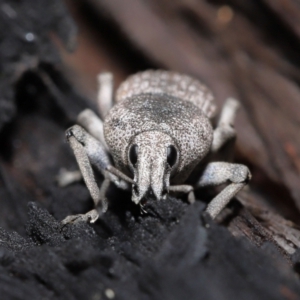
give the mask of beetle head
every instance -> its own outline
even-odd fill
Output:
[[[167,198],[170,182],[170,176],[175,172],[179,162],[179,151],[172,138],[168,135],[159,131],[146,131],[138,135],[133,139],[128,148],[128,164],[134,176],[134,181],[135,183],[132,188],[132,201],[137,204],[141,204],[149,198],[154,198],[158,200]]]

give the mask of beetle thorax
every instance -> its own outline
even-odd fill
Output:
[[[116,167],[127,174],[128,170],[127,158],[128,152],[128,148],[134,138],[138,136],[142,139],[145,132],[157,132],[157,146],[160,147],[160,142],[163,136],[167,136],[175,141],[179,148],[181,160],[179,164],[174,182],[178,183],[183,182],[193,169],[208,152],[211,145],[213,135],[212,127],[209,120],[197,106],[190,102],[164,94],[141,94],[126,99],[114,106],[106,117],[104,124],[104,131],[105,139],[112,155]],[[156,151],[156,147],[153,139],[152,143],[153,151]]]

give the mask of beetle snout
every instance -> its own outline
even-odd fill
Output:
[[[162,189],[164,190],[160,193],[155,192],[151,186],[150,185],[146,191],[144,191],[144,192],[140,190],[137,184],[136,183],[133,187],[132,192],[132,200],[137,204],[139,203],[143,205],[149,200],[159,200],[163,199],[163,200],[167,198],[168,193],[167,189]]]
[[[153,187],[149,187],[149,188],[146,193],[144,197],[146,200],[160,200],[154,192],[152,188]]]
[[[138,186],[135,184],[133,187],[133,192],[134,196],[140,199],[140,202],[147,200],[158,200],[155,198],[157,198],[153,191],[152,187],[151,186],[143,193],[142,194]]]
[[[165,188],[160,192],[159,193],[160,189],[158,192],[158,189],[155,190],[154,188],[150,187],[146,195],[147,199],[160,200],[165,200],[167,198],[168,192],[166,188]]]

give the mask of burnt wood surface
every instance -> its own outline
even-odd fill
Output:
[[[300,228],[300,140],[299,136],[300,114],[300,6],[296,0],[227,1],[165,0],[135,0],[39,1],[29,2],[1,0],[0,5],[0,293],[2,299],[131,299],[300,299]],[[61,226],[60,222],[66,215],[85,212],[92,208],[92,201],[82,181],[63,188],[58,187],[56,179],[60,169],[77,170],[76,161],[64,139],[64,130],[75,123],[77,114],[84,108],[96,109],[96,75],[101,71],[110,71],[114,74],[116,86],[130,74],[141,70],[158,68],[176,70],[196,77],[208,85],[214,92],[219,108],[227,97],[236,97],[242,105],[236,124],[238,135],[234,161],[248,165],[253,175],[250,185],[213,221],[203,214],[203,209],[215,191],[198,191],[196,205],[188,205],[184,199],[170,197],[167,201],[149,204],[145,215],[130,200],[130,194],[112,188],[109,192],[110,204],[109,210],[97,223]]]

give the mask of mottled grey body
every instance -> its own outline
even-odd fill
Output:
[[[101,108],[101,115],[105,116],[103,124],[90,109],[82,112],[77,121],[93,135],[88,134],[82,127],[76,125],[67,131],[67,135],[76,157],[86,183],[94,200],[96,209],[84,215],[68,217],[64,222],[70,222],[90,219],[94,222],[98,218],[99,210],[105,211],[107,206],[105,195],[109,182],[114,182],[119,188],[127,188],[132,187],[132,201],[143,206],[143,200],[153,196],[158,200],[166,198],[169,192],[187,192],[190,203],[194,201],[193,186],[183,184],[192,171],[209,152],[216,152],[229,140],[235,137],[233,126],[236,111],[238,106],[235,100],[227,101],[222,112],[217,128],[213,130],[210,119],[214,115],[216,106],[212,94],[207,87],[191,77],[173,72],[159,71],[144,71],[129,77],[119,88],[116,93],[115,106],[112,108],[112,77],[109,73],[100,75],[99,107]],[[246,166],[226,163],[210,163],[200,177],[196,187],[221,184],[228,181],[232,183],[213,199],[207,210],[213,218],[245,184],[251,176]],[[105,179],[100,191],[96,185],[90,164],[95,165],[104,175]],[[108,151],[112,156],[115,165],[110,162]]]
[[[205,115],[203,111],[192,103],[166,94],[158,93],[144,93],[146,94],[134,95],[125,99],[113,107],[105,119],[104,126],[105,139],[115,162],[115,166],[124,172],[128,173],[128,148],[135,137],[145,132],[154,131],[158,133],[156,139],[158,144],[163,143],[166,134],[172,139],[172,143],[178,147],[179,153],[179,162],[173,183],[181,183],[185,181],[187,177],[193,169],[210,150],[213,137],[213,130],[209,120]],[[154,140],[144,140],[144,146],[153,147]]]
[[[135,195],[134,189],[132,200],[138,204],[150,188],[158,200],[168,192],[170,185],[183,183],[195,167],[209,151],[213,140],[213,130],[209,119],[215,111],[215,106],[212,94],[204,85],[189,76],[161,70],[155,71],[150,70],[130,76],[119,88],[116,93],[116,104],[109,112],[104,121],[104,132],[105,138],[116,167],[129,176],[129,164],[128,157],[129,147],[133,144],[138,145],[139,157],[137,172],[133,170],[134,178],[139,188],[139,193]],[[169,174],[165,168],[168,145],[175,145],[178,155],[178,162]],[[152,132],[151,137],[148,136]]]

